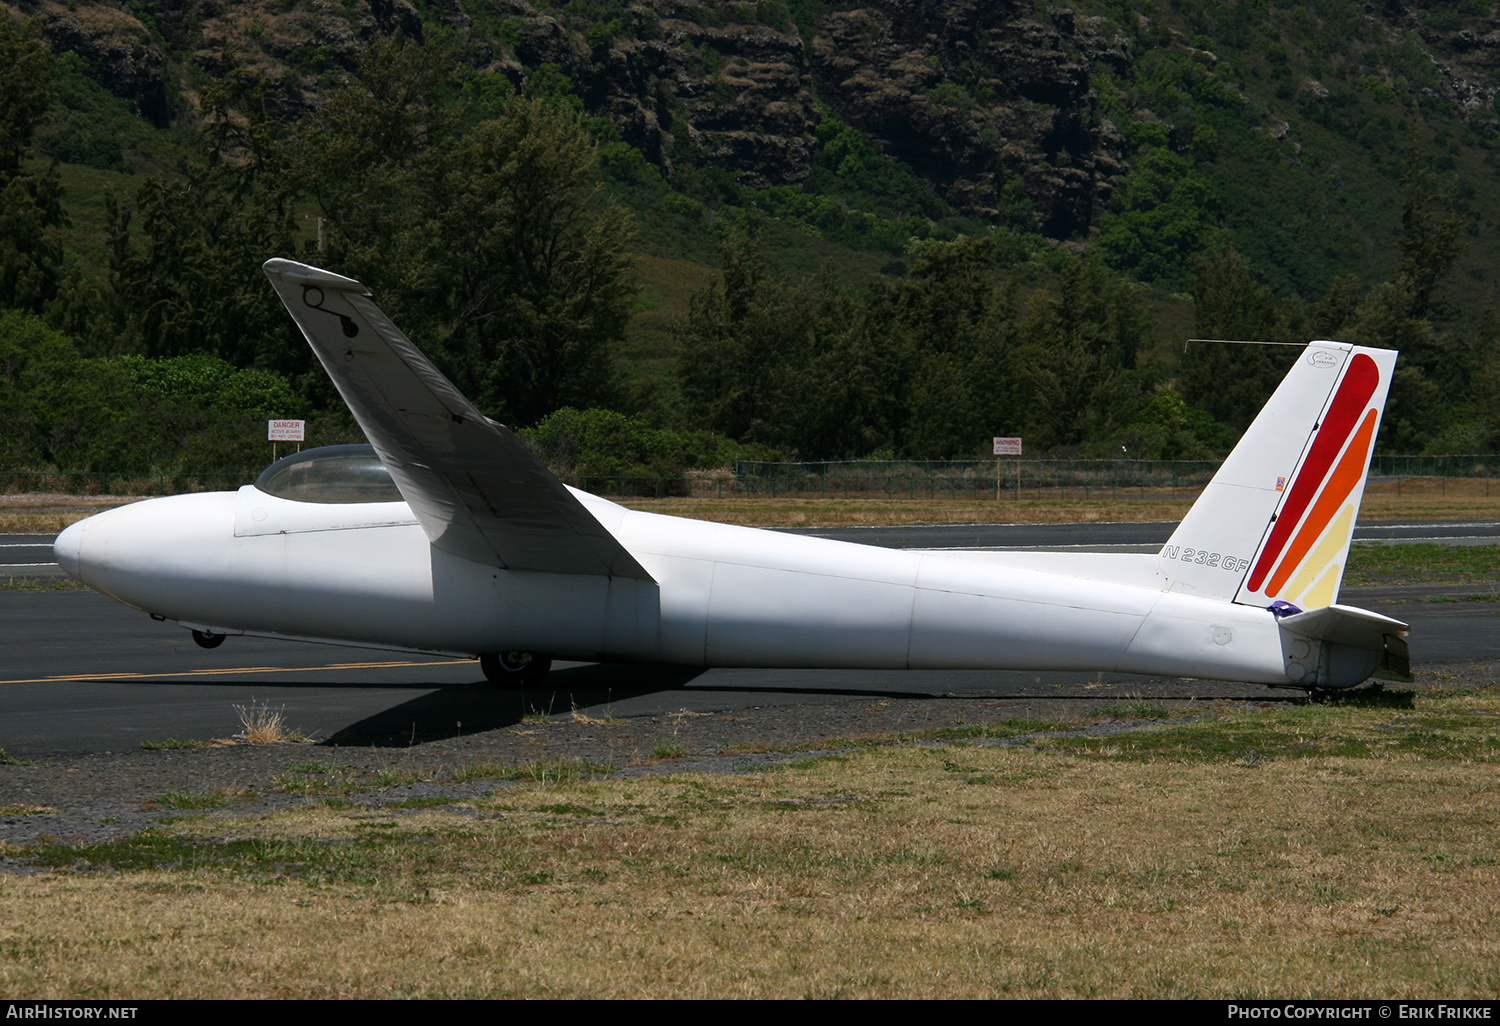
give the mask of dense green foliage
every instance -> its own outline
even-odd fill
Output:
[[[546,463],[559,473],[576,478],[658,478],[679,475],[685,467],[722,467],[738,459],[772,459],[776,452],[761,447],[740,445],[725,437],[705,431],[679,432],[654,428],[641,419],[602,409],[580,410],[565,406],[519,434]]]
[[[77,53],[43,51],[39,24],[0,15],[0,294],[5,466],[133,469],[255,463],[265,417],[308,415],[326,440],[353,437],[353,425],[258,270],[274,254],[326,264],[367,283],[390,314],[487,413],[514,425],[561,471],[581,475],[668,475],[753,452],[817,458],[978,456],[993,434],[1023,434],[1029,453],[1185,458],[1224,453],[1284,372],[1286,350],[1180,343],[1159,327],[1165,314],[1208,338],[1296,341],[1326,336],[1403,350],[1379,448],[1390,453],[1500,449],[1500,318],[1487,297],[1493,275],[1474,247],[1500,224],[1500,200],[1471,184],[1500,161],[1500,133],[1492,110],[1457,113],[1418,33],[1394,34],[1353,0],[1294,7],[1258,0],[1081,0],[1076,6],[1131,42],[1129,66],[1101,61],[1088,70],[1097,111],[1118,130],[1127,167],[1087,238],[1046,241],[1019,177],[1003,183],[988,214],[961,216],[920,176],[826,106],[818,109],[806,182],[757,190],[704,157],[683,121],[672,124],[672,168],[649,160],[556,64],[526,67],[514,78],[475,70],[474,40],[516,48],[522,23],[493,9],[476,10],[470,39],[430,21],[426,40],[376,39],[355,58],[310,45],[295,59],[321,75],[317,104],[298,108],[228,49],[212,78],[193,70],[198,111],[163,134],[95,82]],[[627,255],[632,247],[723,267],[675,326],[659,328],[670,352],[627,385],[620,366],[637,292]],[[650,9],[605,0],[539,3],[600,57],[615,39],[658,40],[664,31]],[[59,165],[121,183],[102,200],[101,257],[91,262],[63,245],[73,208]],[[818,19],[837,4],[702,4],[688,14],[714,26],[765,24],[812,39]],[[175,54],[192,44],[191,18],[171,5],[141,4],[149,28]],[[1486,11],[1419,9],[1423,30],[1456,31]],[[963,82],[944,79],[924,94],[947,112],[974,106]],[[722,58],[704,44],[705,70]]]
[[[1153,375],[1137,366],[1151,327],[1132,288],[1091,259],[1057,256],[1053,288],[1033,289],[1022,303],[1018,279],[994,271],[995,243],[989,238],[914,241],[907,252],[913,268],[906,278],[878,280],[854,291],[826,272],[795,285],[767,280],[749,238],[735,234],[726,240],[722,283],[699,294],[684,330],[683,380],[686,398],[716,430],[811,458],[866,456],[873,453],[918,458],[976,457],[992,435],[1022,435],[1037,449],[1100,453],[1125,445],[1141,456],[1204,456],[1218,435],[1210,418],[1190,416],[1169,386],[1152,393]]]
[[[203,353],[153,361],[140,356],[86,357],[71,340],[32,315],[13,310],[0,316],[0,413],[8,427],[0,437],[0,467],[7,469],[60,469],[96,472],[159,472],[250,470],[267,462],[271,448],[265,440],[267,419],[302,415],[307,407],[280,376],[265,371],[240,369]],[[344,441],[346,437],[327,432],[315,441]]]

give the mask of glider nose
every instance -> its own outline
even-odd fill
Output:
[[[57,536],[53,545],[54,558],[61,568],[72,578],[80,580],[81,549],[85,526],[82,521],[68,527]]]

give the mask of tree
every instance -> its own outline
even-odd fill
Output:
[[[1195,260],[1192,287],[1198,337],[1236,342],[1290,342],[1285,317],[1269,288],[1257,281],[1246,261],[1229,244],[1221,242]],[[1199,343],[1189,345],[1180,370],[1184,398],[1220,422],[1231,426],[1238,432],[1247,427],[1286,372],[1288,352],[1279,346]]]
[[[293,213],[294,194],[288,173],[284,131],[269,104],[268,85],[262,76],[239,67],[230,52],[227,77],[202,93],[199,156],[178,178],[152,177],[137,192],[140,230],[132,237],[125,212],[112,209],[112,306],[119,311],[127,348],[155,358],[205,352],[239,366],[257,365],[289,373],[309,371],[311,360],[306,347],[297,343],[283,311],[261,276],[260,266],[269,256],[297,254],[297,227]]]
[[[635,291],[625,250],[634,233],[633,221],[623,209],[599,195],[597,149],[574,113],[538,99],[514,98],[503,113],[438,150],[425,175],[429,238],[428,265],[442,276],[433,284],[433,299],[441,299],[450,328],[449,351],[470,365],[478,399],[518,424],[531,423],[560,406],[605,405],[613,388],[612,347],[623,337]]]
[[[1409,317],[1421,320],[1433,310],[1434,292],[1451,271],[1453,264],[1464,248],[1460,237],[1465,224],[1457,212],[1456,192],[1450,188],[1439,193],[1436,176],[1424,166],[1415,140],[1416,122],[1415,116],[1400,183],[1403,199],[1401,248],[1402,259],[1398,272],[1409,280],[1410,304]]]
[[[753,232],[733,228],[724,238],[722,282],[695,293],[688,322],[678,330],[683,348],[680,371],[684,396],[697,422],[731,437],[814,458],[864,455],[889,441],[881,397],[890,395],[867,329],[860,303],[827,272],[793,285],[764,279]]]
[[[488,96],[482,109],[448,99],[455,91],[441,53],[396,38],[374,46],[360,66],[360,80],[333,94],[303,131],[300,179],[327,219],[329,262],[376,288],[399,324],[434,348],[447,371],[483,408],[517,425],[530,424],[562,406],[604,405],[614,390],[611,350],[622,338],[635,291],[625,254],[634,226],[625,211],[600,196],[597,148],[573,107],[536,97]]]
[[[40,41],[42,23],[39,16],[17,26],[8,13],[0,12],[0,308],[18,308],[40,313],[57,294],[64,252],[54,229],[68,223],[62,205],[63,190],[56,165],[38,173],[24,174],[24,164],[30,155],[33,133],[45,116],[50,100],[48,60]]]

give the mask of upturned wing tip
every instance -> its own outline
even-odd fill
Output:
[[[284,258],[272,258],[263,263],[263,270],[270,278],[306,285],[313,285],[327,289],[356,292],[369,295],[368,291],[361,282],[326,270]]]

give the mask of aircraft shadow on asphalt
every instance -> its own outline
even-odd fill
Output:
[[[855,684],[802,684],[786,685],[703,680],[706,669],[668,665],[587,664],[553,670],[543,686],[527,689],[501,689],[486,685],[438,685],[436,690],[351,723],[327,739],[324,744],[400,747],[514,727],[537,715],[565,715],[571,710],[610,710],[631,700],[689,690],[696,696],[807,698],[931,701],[941,699],[991,704],[1040,701],[1103,706],[1126,700],[1247,700],[1272,703],[1297,702],[1306,698],[1301,692],[1269,692],[1259,686],[1152,678],[1121,678],[1105,682],[1116,691],[1081,690],[1098,684],[1077,679],[1060,691],[1056,685],[1037,682],[1007,686],[990,678],[986,686],[972,694],[956,693],[941,686],[916,689],[890,686],[909,671],[885,671],[880,675],[891,683],[878,686]],[[829,677],[855,676],[848,671],[795,671]],[[958,671],[967,682],[976,675],[971,671]],[[637,708],[616,715],[641,716]],[[919,678],[930,683],[930,672]]]
[[[347,725],[322,743],[330,745],[360,745],[380,747],[402,747],[417,742],[442,740],[520,725],[528,716],[564,714],[575,708],[581,710],[682,688],[704,672],[703,668],[672,666],[591,664],[554,670],[543,685],[535,688],[498,688],[488,684],[439,685],[435,690]]]

